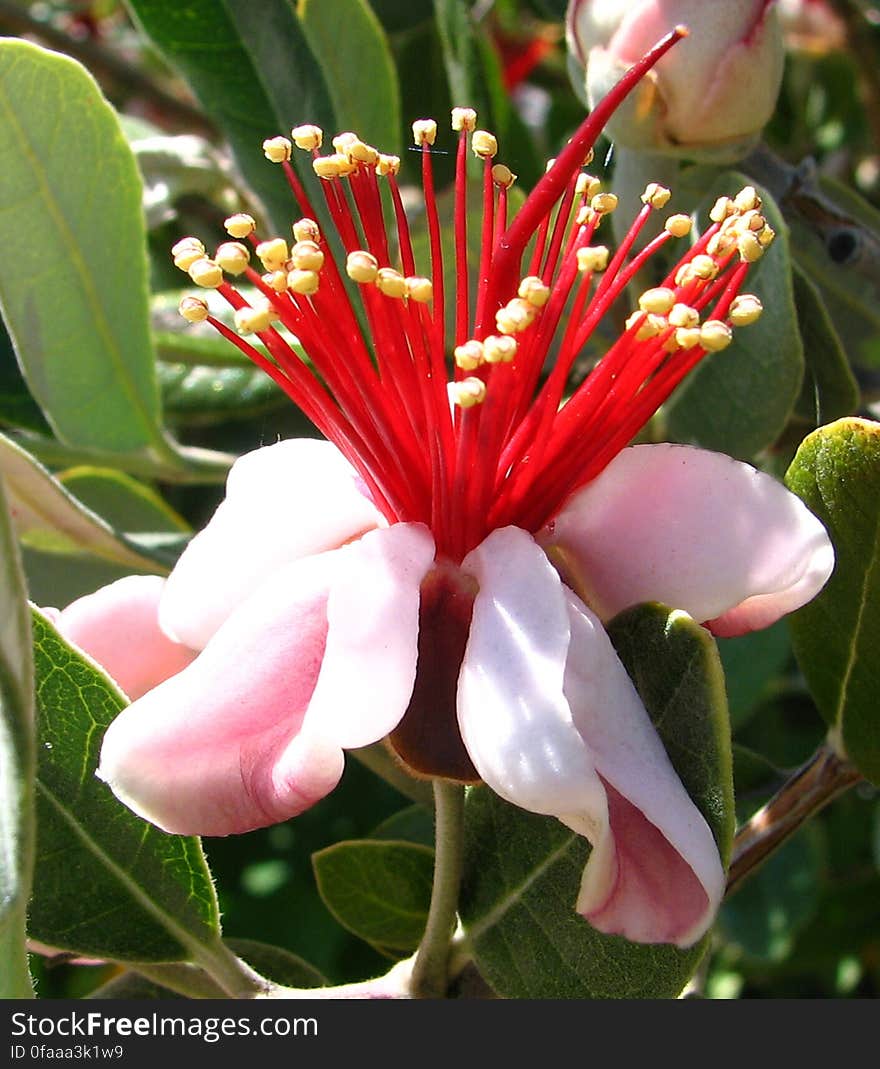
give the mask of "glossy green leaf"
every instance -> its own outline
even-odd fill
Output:
[[[187,80],[207,113],[217,124],[229,142],[242,173],[264,205],[277,230],[284,233],[298,212],[282,172],[264,159],[261,146],[266,137],[287,133],[294,124],[314,123],[335,134],[337,123],[326,80],[308,45],[292,3],[287,0],[263,0],[258,4],[229,0],[192,0],[183,6],[175,0],[128,0],[128,6],[145,33]],[[294,164],[313,190],[317,188],[308,154],[296,151],[293,157]]]
[[[343,926],[367,941],[378,946],[402,950],[412,950],[417,946],[423,932],[430,903],[433,872],[433,849],[404,842],[362,840],[341,842],[313,854],[313,863],[320,894],[326,905]]]
[[[765,309],[758,322],[736,331],[733,343],[721,353],[708,355],[677,391],[667,406],[668,430],[675,440],[694,443],[747,460],[775,441],[783,430],[799,395],[804,372],[804,359],[791,278],[791,259],[786,226],[770,194],[759,188],[764,204],[762,210],[778,236],[761,260],[752,267],[742,291],[757,293]],[[718,196],[733,194],[748,183],[746,177],[729,171],[716,180],[696,211],[700,228],[706,224],[708,211]]]
[[[75,61],[18,39],[0,41],[0,236],[6,253],[0,277],[0,305],[30,388],[57,435],[67,443],[122,452],[151,451],[161,456],[171,452],[160,425],[160,411],[147,318],[147,271],[140,177],[115,115],[90,75]]]
[[[103,732],[126,702],[110,679],[62,639],[41,613],[33,611],[34,652],[39,733],[37,793],[38,834],[34,889],[29,915],[29,934],[43,944],[93,957],[135,961],[209,961],[219,948],[219,918],[212,882],[197,839],[166,834],[132,814],[95,775]]]
[[[170,423],[185,426],[206,426],[232,419],[252,418],[281,407],[291,405],[289,398],[261,369],[250,366],[243,368],[223,368],[161,363],[158,368],[166,417]]]
[[[669,945],[641,945],[597,932],[575,913],[574,906],[590,846],[557,820],[528,813],[500,800],[485,787],[468,792],[466,815],[468,835],[461,915],[481,972],[497,992],[505,998],[651,998],[676,996],[692,974],[705,950],[707,938],[685,952]],[[723,857],[728,856],[734,830],[730,746],[722,675],[715,645],[708,633],[683,614],[649,604],[620,614],[608,630],[685,785],[713,829]]]
[[[804,350],[805,374],[801,395],[797,404],[797,414],[818,426],[858,411],[860,399],[859,387],[850,367],[839,336],[832,322],[819,290],[800,269],[795,268],[793,275],[794,293]]]
[[[98,514],[114,528],[128,532],[158,532],[182,534],[191,534],[191,527],[153,488],[118,470],[84,466],[78,466],[57,474],[58,481],[85,506]]]
[[[136,549],[131,541],[74,498],[64,486],[26,452],[5,436],[0,435],[0,471],[5,477],[12,520],[18,536],[26,546],[44,551],[69,554],[88,553],[130,568],[162,573],[165,569],[150,556]]]
[[[27,963],[25,940],[25,918],[31,883],[34,851],[34,815],[33,780],[35,768],[35,748],[33,670],[28,613],[18,551],[7,512],[2,478],[0,478],[0,661],[0,963],[0,998],[26,998],[33,994]]]
[[[400,95],[396,71],[383,27],[366,0],[335,0],[331,5],[324,0],[298,0],[297,8],[308,43],[322,69],[328,73],[328,89],[340,129],[355,131],[362,139],[387,153],[400,153]]]
[[[815,431],[804,440],[786,475],[786,482],[823,522],[834,545],[836,562],[833,576],[815,599],[789,617],[795,654],[822,715],[849,756],[865,776],[880,784],[880,664],[876,655],[880,644],[880,423],[848,417]]]

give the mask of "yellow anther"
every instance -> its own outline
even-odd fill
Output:
[[[316,175],[323,179],[330,179],[347,176],[355,171],[357,165],[348,159],[346,155],[339,153],[331,155],[313,158],[312,166]]]
[[[594,272],[606,270],[609,258],[609,250],[605,245],[583,247],[577,250],[577,264],[579,272]]]
[[[648,340],[657,336],[668,324],[663,316],[645,313],[641,311],[636,311],[631,314],[626,321],[626,328],[630,329],[639,321],[640,325],[634,336],[637,341]]]
[[[358,139],[349,144],[344,152],[350,160],[360,164],[375,165],[378,161],[380,155],[378,150],[362,141]]]
[[[708,320],[699,328],[700,340],[700,345],[708,351],[713,352],[721,351],[729,345],[733,339],[733,332],[727,324],[719,320]]]
[[[322,146],[323,138],[323,132],[320,127],[310,124],[304,124],[293,128],[291,131],[291,137],[298,148],[309,151],[314,151]]]
[[[673,331],[665,340],[662,347],[665,352],[672,353],[678,351],[681,347],[676,336],[677,331]]]
[[[173,261],[176,267],[187,272],[192,264],[206,255],[204,245],[196,238],[185,238],[174,245],[172,249]]]
[[[301,269],[293,269],[287,273],[287,287],[290,292],[305,296],[310,296],[317,292],[319,285],[319,277],[316,271]]]
[[[346,264],[346,274],[354,281],[363,284],[375,282],[378,274],[378,262],[373,255],[363,250],[356,250],[348,254]]]
[[[690,233],[692,222],[690,216],[683,214],[676,214],[667,218],[664,224],[665,230],[673,236],[678,238],[686,236]]]
[[[690,349],[696,347],[701,342],[701,333],[699,327],[676,328],[675,335],[675,339],[679,347],[683,349]]]
[[[677,303],[668,311],[668,320],[670,325],[680,328],[692,328],[699,326],[699,314],[697,310],[684,303]]]
[[[738,327],[752,324],[759,318],[763,310],[763,306],[759,298],[752,294],[741,294],[732,301],[728,314],[731,324]]]
[[[356,133],[349,131],[338,133],[332,140],[332,145],[337,154],[347,156],[350,146],[359,140]]]
[[[540,309],[546,304],[550,296],[550,289],[538,276],[526,276],[520,283],[518,289],[518,296],[524,300],[535,309]]]
[[[405,297],[407,292],[406,278],[399,272],[387,266],[378,270],[375,282],[377,287],[382,294],[390,298],[399,299]]]
[[[235,327],[239,334],[246,335],[263,331],[270,327],[270,315],[267,307],[255,308],[243,307],[236,310],[234,314]]]
[[[472,135],[471,142],[471,146],[473,151],[476,156],[482,159],[488,159],[494,157],[497,153],[498,149],[498,145],[496,137],[488,131],[482,130],[475,130]]]
[[[745,230],[760,231],[766,224],[766,219],[758,210],[749,210],[744,212],[740,219],[740,229]]]
[[[590,199],[590,206],[593,211],[600,215],[608,214],[614,211],[617,207],[618,203],[618,199],[616,195],[612,193],[597,193]]]
[[[509,335],[490,335],[483,341],[483,356],[486,363],[490,364],[509,363],[514,360],[517,349],[517,343],[515,338]]]
[[[292,151],[292,145],[290,140],[284,137],[279,136],[264,140],[262,145],[264,154],[267,159],[274,163],[280,163],[290,159]]]
[[[406,285],[406,294],[408,298],[418,303],[427,303],[431,301],[433,297],[433,285],[430,279],[424,277],[414,276],[410,276],[405,279]]]
[[[224,242],[217,248],[214,258],[215,262],[226,272],[233,275],[241,275],[248,266],[250,258],[249,251],[246,246],[239,242]]]
[[[317,243],[320,237],[320,231],[317,223],[313,220],[309,218],[303,218],[292,224],[292,230],[295,241],[311,241]]]
[[[473,108],[454,107],[451,113],[451,124],[453,131],[460,132],[460,131],[471,132],[475,131],[477,114]]]
[[[584,226],[600,220],[588,205],[585,205],[578,210],[575,219],[576,225],[580,226]]]
[[[671,192],[668,188],[653,182],[647,185],[644,192],[641,197],[643,203],[650,206],[655,209],[661,209],[666,205],[671,197]]]
[[[320,271],[324,263],[324,254],[316,243],[310,240],[303,240],[295,243],[291,250],[290,258],[295,269],[315,272]]]
[[[481,365],[484,361],[484,347],[481,342],[471,339],[455,347],[453,353],[456,366],[465,371],[472,371]]]
[[[279,270],[266,273],[261,277],[264,283],[276,292],[281,293],[287,291],[287,271],[279,269]]]
[[[497,164],[493,166],[491,171],[493,182],[500,187],[509,188],[513,185],[517,177],[506,165],[501,164]]]
[[[420,147],[426,145],[431,146],[435,143],[437,132],[437,124],[435,120],[431,119],[420,119],[412,122],[412,131],[414,144]]]
[[[578,173],[575,189],[576,195],[586,197],[588,201],[600,193],[601,189],[601,181],[597,177],[585,172]]]
[[[289,257],[287,242],[281,238],[274,238],[257,244],[256,253],[266,271],[278,270],[284,267]]]
[[[690,263],[694,276],[704,281],[714,279],[718,273],[718,267],[715,261],[711,256],[703,254],[699,254],[694,256]]]
[[[709,213],[709,217],[713,222],[720,223],[729,216],[736,213],[737,210],[732,200],[726,196],[721,196],[716,201]]]
[[[731,235],[719,232],[711,237],[707,243],[706,248],[708,254],[720,258],[726,256],[730,251],[736,247],[736,240]]]
[[[480,404],[485,400],[486,392],[486,385],[481,379],[474,377],[469,377],[457,382],[449,383],[447,387],[452,403],[464,409],[470,408]]]
[[[771,226],[765,225],[757,234],[758,242],[765,250],[773,241],[775,239],[776,233]]]
[[[639,298],[639,306],[642,311],[662,315],[667,315],[676,303],[676,295],[673,290],[665,287],[657,287],[645,291]]]
[[[764,254],[764,248],[759,241],[755,234],[750,231],[746,231],[738,236],[737,241],[737,247],[743,261],[751,263],[757,261]]]
[[[382,176],[395,175],[399,172],[401,162],[399,156],[386,154],[380,154],[377,164],[377,171]]]
[[[501,334],[515,334],[525,330],[533,323],[536,313],[534,307],[527,301],[520,298],[514,298],[496,312],[496,326]]]
[[[280,321],[281,317],[280,313],[273,303],[264,297],[258,305],[254,305],[260,312],[264,312],[268,318],[269,323],[274,323]]]
[[[249,214],[243,213],[236,213],[225,220],[224,225],[227,232],[234,238],[243,238],[248,236],[254,232],[256,228],[255,220]]]
[[[760,208],[761,204],[761,200],[754,187],[749,185],[744,187],[734,198],[733,201],[735,208],[742,212],[746,212]]]
[[[181,300],[178,307],[179,314],[187,321],[191,323],[198,323],[206,320],[209,313],[207,302],[200,298],[192,296],[184,296]]]
[[[203,257],[194,261],[188,268],[188,274],[195,284],[205,288],[216,288],[223,282],[223,272],[220,266],[209,258]]]

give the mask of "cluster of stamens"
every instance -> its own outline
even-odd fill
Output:
[[[190,322],[208,321],[275,379],[359,470],[388,521],[417,520],[430,524],[441,551],[459,559],[491,529],[509,522],[534,531],[549,520],[571,493],[596,475],[636,434],[700,358],[730,345],[734,328],[755,321],[762,309],[757,297],[739,293],[747,271],[773,239],[754,188],[718,200],[710,214],[711,225],[690,246],[663,283],[642,293],[623,333],[569,398],[565,396],[570,371],[609,308],[662,246],[691,232],[691,217],[671,214],[659,234],[639,247],[638,238],[651,214],[666,207],[671,192],[653,182],[645,189],[639,214],[615,252],[593,240],[602,222],[619,204],[598,178],[584,171],[601,114],[586,121],[511,220],[507,194],[516,179],[508,167],[496,161],[497,139],[477,126],[473,109],[455,108],[451,127],[458,135],[454,221],[455,270],[454,327],[447,331],[440,229],[430,153],[439,133],[433,119],[413,123],[413,140],[420,153],[431,267],[417,271],[409,223],[397,179],[401,163],[347,132],[333,138],[333,154],[320,155],[324,134],[315,126],[300,126],[263,144],[265,156],[282,167],[302,214],[288,239],[258,237],[253,217],[239,213],[225,220],[229,239],[209,258],[201,241],[187,237],[173,246],[174,261],[197,286],[218,290],[234,309],[234,331],[212,313],[203,297],[184,296],[179,311]],[[467,146],[483,167],[481,250],[472,308],[467,233]],[[292,162],[294,147],[308,153],[346,261],[341,271]],[[378,179],[387,181],[394,226],[386,220]],[[311,370],[279,331],[286,328],[311,358]],[[231,280],[243,278],[259,295],[248,300]],[[551,341],[556,352],[553,367],[545,374]],[[245,339],[252,334],[264,345],[260,350]]]

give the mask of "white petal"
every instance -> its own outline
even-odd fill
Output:
[[[266,579],[289,562],[339,546],[384,522],[359,484],[357,473],[331,443],[308,439],[294,439],[253,451],[237,459],[228,476],[226,497],[206,527],[193,538],[169,577],[160,608],[160,624],[170,636],[198,650],[204,647],[230,613]]]
[[[698,621],[712,620],[747,602],[759,627],[804,604],[819,591],[833,569],[833,549],[823,526],[794,494],[768,475],[724,455],[682,445],[654,445],[626,448],[596,479],[578,492],[539,539],[562,569],[567,581],[601,618],[608,619],[626,607],[645,601],[658,601],[684,610]]]
[[[588,752],[574,724],[562,690],[570,633],[563,587],[554,569],[530,535],[512,526],[495,531],[463,560],[462,570],[477,579],[480,588],[474,604],[469,637],[459,679],[458,698],[459,725],[466,748],[482,779],[501,797],[531,811],[545,814],[603,812],[605,795]]]
[[[335,577],[328,604],[328,635],[323,664],[309,708],[307,724],[317,724],[343,748],[355,748],[375,742],[393,730],[407,709],[414,685],[418,653],[420,585],[433,563],[435,544],[427,528],[419,524],[395,524],[387,528],[371,532],[346,549],[340,573]]]

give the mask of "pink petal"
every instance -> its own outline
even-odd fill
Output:
[[[700,938],[711,924],[724,892],[724,874],[712,832],[682,785],[636,691],[598,619],[569,591],[567,595],[571,640],[564,687],[580,737],[590,753],[607,792],[606,814],[602,827],[590,837],[594,847],[584,874],[577,908],[596,928],[640,942],[669,942],[686,947]],[[559,818],[579,831],[578,814]]]
[[[485,783],[506,800],[535,812],[554,815],[594,844],[585,872],[577,907],[598,929],[642,942],[672,942],[685,946],[698,939],[712,921],[725,881],[712,833],[680,783],[631,682],[598,621],[561,582],[530,535],[513,527],[492,533],[461,565],[479,584],[458,690],[459,725],[469,754]]]
[[[124,710],[111,725],[104,738],[98,775],[107,782],[119,799],[144,818],[172,833],[213,835],[237,833],[285,820],[309,807],[335,787],[344,767],[342,750],[316,733],[300,731],[320,669],[327,633],[326,604],[344,549],[289,564],[250,598],[223,625],[193,664]]]
[[[407,709],[415,681],[418,649],[420,585],[434,562],[435,546],[429,530],[421,524],[397,524],[367,534],[346,552],[334,580],[327,609],[329,629],[322,668],[311,700],[306,725],[322,725],[321,730],[345,749],[368,745],[387,735],[398,723]]]
[[[203,648],[222,623],[259,584],[286,564],[301,558],[336,548],[384,522],[364,492],[355,471],[332,444],[322,441],[295,438],[240,456],[229,473],[226,497],[206,527],[193,538],[169,577],[160,612],[161,625],[168,634],[197,649]]]
[[[718,620],[720,634],[766,625],[810,600],[825,583],[833,568],[833,548],[822,525],[801,501],[773,478],[725,455],[683,445],[652,445],[626,448],[594,481],[578,492],[539,538],[570,584],[603,620],[640,601],[658,601],[683,610],[700,622],[730,615],[730,625]]]
[[[197,656],[194,651],[168,638],[158,627],[158,608],[165,581],[157,576],[127,576],[75,601],[61,612],[47,609],[61,634],[80,648],[107,671],[131,700],[137,699],[153,687],[184,669]]]
[[[122,712],[105,735],[99,772],[121,800],[140,815],[167,830],[185,834],[224,835],[280,822],[305,810],[334,788],[343,770],[343,747],[363,746],[382,738],[402,718],[411,697],[417,658],[419,586],[434,557],[434,542],[424,526],[400,524],[370,533],[349,546],[289,564],[258,589],[226,621],[190,667]]]

